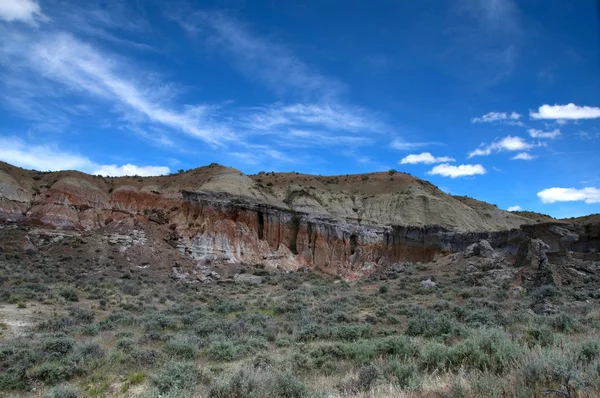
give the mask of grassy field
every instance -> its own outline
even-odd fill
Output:
[[[532,291],[493,289],[468,286],[460,270],[440,269],[435,263],[413,265],[390,281],[374,276],[352,284],[312,272],[284,273],[249,267],[246,272],[263,276],[263,284],[216,284],[186,283],[140,269],[104,268],[91,278],[78,258],[49,258],[39,253],[3,252],[0,258],[0,396],[63,397],[321,397],[555,397],[600,397],[600,315],[595,304],[569,291],[543,285]],[[575,310],[548,316],[534,315],[528,307],[541,297],[559,304],[577,300],[585,302]],[[438,284],[432,289],[422,289],[419,282],[430,277]]]

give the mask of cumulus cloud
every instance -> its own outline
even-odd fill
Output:
[[[435,166],[432,170],[427,172],[427,174],[434,175],[440,175],[446,177],[454,178],[466,176],[481,175],[486,174],[486,169],[482,165],[478,164],[469,164],[456,166],[446,163]]]
[[[588,187],[580,189],[572,188],[566,188],[554,187],[540,191],[537,195],[543,203],[549,203],[573,201],[583,201],[588,204],[596,203],[600,203],[600,188]]]
[[[536,157],[533,156],[526,152],[521,152],[523,153],[520,153],[511,158],[513,160],[532,160],[536,158]]]
[[[37,25],[37,21],[44,21],[48,19],[42,12],[39,5],[34,0],[2,0],[0,3],[0,18],[9,22],[18,21],[33,25]]]
[[[468,153],[468,158],[471,158],[475,156],[485,156],[490,155],[494,151],[498,152],[503,151],[524,151],[529,149],[533,147],[534,145],[525,141],[520,137],[516,137],[508,136],[500,140],[492,143],[492,144],[478,148]]]
[[[449,157],[434,157],[430,152],[424,152],[420,154],[411,154],[403,158],[400,162],[400,164],[417,164],[421,163],[426,164],[443,163],[452,162],[456,159]]]
[[[554,139],[560,135],[561,135],[560,129],[556,129],[552,131],[547,132],[541,131],[543,130],[533,129],[533,128],[528,130],[529,135],[533,138],[550,139]]]
[[[511,121],[515,121],[520,119],[521,115],[515,112],[510,113],[500,112],[490,112],[480,117],[475,117],[471,119],[471,123],[487,123],[510,120]]]
[[[55,146],[49,145],[31,146],[16,138],[8,138],[0,137],[0,160],[4,161],[17,166],[29,169],[44,171],[73,170],[79,170],[86,171],[95,165],[87,158],[78,154],[61,151]]]
[[[571,120],[600,118],[600,107],[580,106],[573,103],[570,103],[566,105],[548,105],[546,104],[539,107],[538,112],[530,111],[530,117],[533,119],[571,119]]]
[[[168,174],[170,171],[168,167],[160,166],[138,166],[131,164],[127,164],[122,166],[112,165],[100,165],[92,161],[88,158],[79,154],[64,151],[53,145],[28,145],[19,139],[12,137],[0,137],[0,159],[15,166],[42,171],[77,170],[94,174],[114,176],[134,175],[145,176]]]
[[[510,212],[520,211],[523,209],[520,206],[516,205],[515,206],[511,206],[507,208],[507,211]]]
[[[139,176],[143,177],[150,176],[165,175],[170,173],[170,169],[165,166],[138,166],[129,163],[121,166],[115,164],[111,165],[103,165],[91,173],[97,175],[117,177],[124,176]]]

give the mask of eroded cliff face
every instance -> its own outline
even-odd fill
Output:
[[[261,177],[252,179],[233,169],[213,166],[178,175],[152,178],[101,178],[75,172],[37,173],[5,165],[0,171],[0,222],[39,226],[43,228],[92,232],[112,228],[148,230],[148,236],[162,236],[164,241],[200,266],[224,264],[257,264],[289,270],[310,267],[351,279],[403,261],[426,262],[441,254],[461,251],[484,238],[496,249],[515,255],[520,244],[527,237],[542,239],[553,252],[563,250],[593,252],[600,248],[600,227],[596,224],[581,226],[558,223],[534,224],[529,220],[502,211],[490,205],[472,207],[445,194],[420,180],[405,175],[392,177],[383,173],[371,177],[367,186],[363,177],[338,177],[324,181],[333,185],[328,192],[322,180],[290,174],[275,183],[261,184]],[[153,242],[149,239],[142,244],[151,246]],[[421,221],[412,226],[415,216]],[[393,223],[405,220],[404,226]]]

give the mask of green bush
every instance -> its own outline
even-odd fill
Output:
[[[217,340],[210,343],[208,347],[208,354],[211,359],[222,361],[230,361],[236,358],[238,353],[238,349],[236,345],[232,341],[228,340]]]
[[[72,386],[66,385],[61,386],[57,386],[44,395],[44,398],[79,398],[80,394],[78,389]]]
[[[415,364],[411,363],[404,363],[395,359],[390,361],[389,361],[383,370],[383,375],[387,381],[402,388],[406,388],[415,385],[418,378],[418,370]]]
[[[586,364],[587,364],[600,357],[600,340],[592,340],[590,341],[584,342],[581,346],[579,351],[578,360]]]
[[[151,377],[151,383],[158,389],[161,394],[167,393],[173,390],[180,390],[189,391],[193,389],[197,381],[197,372],[193,363],[185,362],[167,362],[158,374]]]
[[[202,342],[199,338],[193,335],[179,334],[174,336],[166,342],[163,346],[163,350],[167,355],[174,356],[186,359],[191,359],[197,356],[199,352],[199,347]]]
[[[70,357],[72,361],[80,367],[88,366],[101,359],[105,357],[105,350],[99,342],[95,341],[85,341],[76,344]]]
[[[68,288],[63,288],[60,292],[60,294],[64,299],[68,301],[75,302],[79,301],[77,290],[71,287],[66,287]]]
[[[555,338],[554,332],[551,329],[544,325],[535,325],[537,326],[530,327],[526,330],[523,336],[524,342],[531,348],[537,345],[541,347],[548,347],[554,344]]]
[[[50,385],[54,385],[71,377],[75,373],[75,369],[72,363],[69,363],[65,361],[53,361],[49,362],[44,362],[28,370],[27,374],[30,379],[42,381]]]

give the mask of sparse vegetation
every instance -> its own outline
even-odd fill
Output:
[[[575,294],[568,286],[539,285],[516,297],[506,288],[469,287],[461,274],[438,269],[438,263],[414,264],[388,280],[382,273],[350,284],[312,271],[289,273],[249,266],[243,272],[265,278],[260,285],[182,283],[157,272],[148,276],[127,271],[116,265],[98,265],[86,268],[86,278],[74,278],[68,268],[82,263],[73,250],[52,258],[40,253],[24,255],[16,250],[0,254],[0,305],[20,311],[35,311],[36,322],[19,334],[7,321],[0,324],[0,396],[87,397],[112,396],[179,397],[197,396],[214,397],[417,396],[473,397],[544,396],[551,390],[557,396],[597,396],[600,391],[600,318],[592,302],[582,311],[561,312],[553,315],[535,315],[528,310],[533,303],[548,302],[559,304]],[[427,279],[437,282],[436,289],[422,290],[420,281]]]

